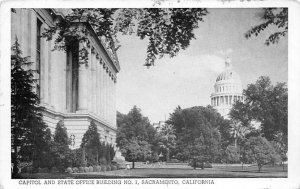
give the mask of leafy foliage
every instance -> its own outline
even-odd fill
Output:
[[[54,138],[51,148],[52,156],[52,158],[54,162],[53,166],[57,167],[59,171],[63,172],[66,168],[72,164],[70,156],[71,154],[70,155],[71,152],[69,148],[70,140],[68,137],[67,130],[65,126],[64,125],[63,121],[59,121],[55,129]]]
[[[176,147],[173,153],[179,155],[181,160],[187,160],[192,158],[196,158],[200,161],[210,161],[208,162],[216,161],[220,150],[221,145],[221,138],[219,130],[225,123],[223,118],[210,106],[206,107],[195,107],[184,109],[179,108],[181,107],[176,108],[173,114],[171,114],[170,119],[166,122],[174,126],[176,138],[177,138]]]
[[[249,113],[249,117],[258,121],[261,122],[261,131],[264,136],[269,140],[274,140],[276,136],[280,133],[286,136],[287,134],[288,109],[287,105],[288,99],[288,95],[286,85],[285,83],[279,83],[275,86],[272,85],[269,77],[262,76],[257,80],[255,84],[250,84],[244,92],[245,97],[245,103],[250,109]]]
[[[248,138],[252,136],[255,137],[261,135],[268,140],[273,142],[277,147],[276,149],[281,151],[280,153],[282,158],[282,162],[286,160],[287,147],[288,115],[288,91],[285,83],[277,83],[274,87],[271,83],[269,77],[262,76],[253,84],[249,84],[247,88],[244,91],[244,102],[237,102],[234,104],[230,114],[233,120],[240,124],[240,128],[248,129],[248,134],[244,135],[244,139],[246,137]],[[259,122],[260,126],[259,130],[255,130],[249,126],[251,121]]]
[[[122,154],[125,158],[125,160],[133,162],[133,168],[134,166],[134,162],[140,160],[145,160],[149,153],[151,155],[151,142],[154,141],[152,137],[155,136],[155,131],[153,127],[149,122],[148,118],[144,117],[141,113],[141,110],[135,106],[131,110],[127,115],[118,114],[118,121],[117,140],[116,138],[117,145],[120,149]]]
[[[55,40],[55,49],[61,50],[65,50],[68,43],[74,40],[85,40],[89,31],[73,23],[84,22],[88,22],[92,27],[99,38],[105,38],[109,48],[114,52],[120,47],[117,37],[117,33],[127,34],[131,34],[135,33],[141,39],[149,38],[145,63],[146,66],[152,66],[157,58],[161,58],[165,55],[172,57],[176,56],[179,51],[186,49],[189,45],[191,40],[195,38],[194,29],[198,28],[198,22],[203,21],[203,17],[208,14],[207,10],[202,8],[172,8],[168,9],[156,8],[134,9],[110,9],[89,8],[85,9],[72,9],[65,17],[65,19],[58,22],[43,33],[43,37],[45,37],[49,40],[51,40],[55,34],[58,34]]]
[[[86,162],[82,164],[93,165],[106,164],[110,164],[115,155],[115,150],[113,145],[104,142],[100,142],[100,135],[98,132],[97,126],[92,120],[88,129],[83,136],[81,146],[84,149],[85,153]]]
[[[278,157],[278,155],[275,150],[271,144],[266,138],[260,136],[258,137],[250,137],[245,143],[243,147],[245,150],[245,154],[246,152],[249,161],[257,163],[259,172],[261,171],[262,166],[270,163],[274,162],[274,158]]]
[[[172,125],[166,124],[164,124],[158,133],[157,138],[158,136],[159,146],[161,147],[165,149],[166,149],[166,161],[170,161],[170,150],[175,148],[176,142],[176,138],[175,131]]]
[[[46,124],[44,123],[42,114],[43,108],[39,106],[39,98],[34,91],[35,80],[33,74],[34,70],[30,69],[31,62],[28,61],[28,57],[22,57],[22,53],[17,38],[12,47],[11,64],[11,146],[13,169],[13,177],[17,176],[19,161],[32,162],[35,164],[40,160],[47,150],[48,148],[46,141]]]
[[[224,152],[224,157],[223,157],[226,163],[234,163],[239,162],[240,158],[240,153],[239,155],[237,147],[230,145],[229,145]]]
[[[266,29],[272,25],[277,27],[278,31],[273,33],[266,39],[265,44],[268,45],[278,43],[280,38],[286,36],[288,33],[288,8],[264,8],[262,13],[261,18],[264,22],[252,28],[244,35],[247,39],[253,36],[253,35],[258,36],[258,34],[262,32]]]

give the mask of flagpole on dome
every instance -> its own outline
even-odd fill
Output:
[[[228,55],[225,61],[225,68],[227,69],[231,68],[231,59],[229,57]]]

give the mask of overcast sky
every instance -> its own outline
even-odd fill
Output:
[[[141,40],[134,36],[118,36],[122,47],[117,51],[121,69],[118,76],[117,87],[117,110],[123,113],[127,113],[135,105],[141,108],[143,115],[148,117],[152,123],[165,120],[174,110],[179,104],[182,108],[197,106],[206,106],[210,104],[210,95],[213,91],[213,86],[218,75],[225,67],[224,61],[227,55],[230,57],[233,68],[240,75],[244,89],[250,83],[255,82],[260,75],[269,76],[274,84],[277,82],[287,82],[288,74],[288,60],[287,55],[288,51],[287,38],[283,39],[277,44],[269,46],[264,45],[265,40],[272,31],[272,27],[257,37],[246,40],[243,34],[253,26],[259,24],[260,20],[258,16],[260,9],[208,9],[209,13],[200,24],[199,29],[195,30],[196,39],[192,40],[191,44],[185,51],[181,51],[177,56],[171,59],[166,57],[157,61],[154,67],[147,68],[143,66],[146,56],[147,40]]]

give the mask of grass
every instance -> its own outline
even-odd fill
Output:
[[[145,165],[139,164],[136,169],[127,170],[123,169],[114,171],[101,172],[83,173],[70,174],[66,173],[47,173],[25,174],[20,174],[21,178],[39,179],[64,179],[71,178],[75,179],[84,178],[125,178],[287,178],[287,168],[283,171],[282,167],[278,166],[264,166],[259,173],[257,166],[246,166],[242,169],[241,165],[213,165],[213,168],[208,168],[203,170],[198,168],[195,170],[188,166],[184,164],[158,165]]]

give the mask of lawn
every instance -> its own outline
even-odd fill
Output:
[[[72,174],[62,173],[47,173],[25,174],[21,174],[21,178],[37,178],[50,179],[73,178],[75,179],[80,178],[287,178],[287,168],[283,171],[282,167],[278,166],[264,166],[260,172],[258,172],[257,166],[246,166],[242,169],[241,165],[213,165],[213,168],[207,168],[203,170],[199,168],[195,170],[185,164],[171,164],[165,165],[151,164],[149,165],[137,164],[137,168],[129,170],[122,169],[120,170],[103,172],[81,173]]]

